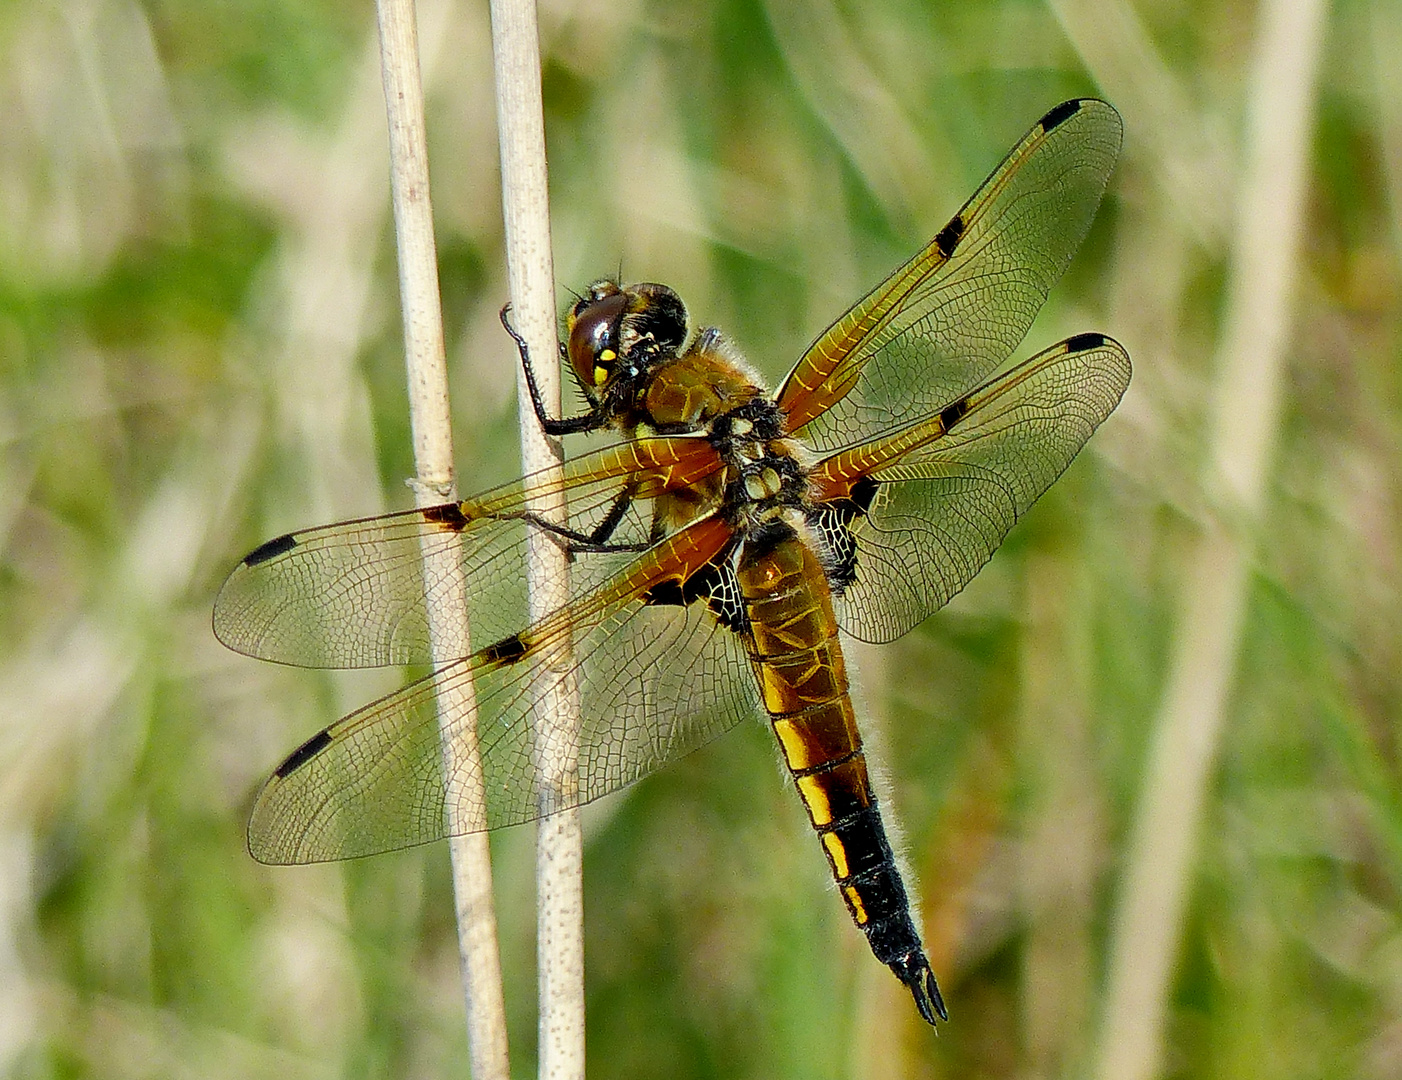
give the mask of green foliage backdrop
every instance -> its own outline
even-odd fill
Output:
[[[759,722],[588,813],[586,859],[590,1074],[596,1077],[1074,1077],[1088,1074],[1104,999],[1110,927],[1181,598],[1185,552],[1211,504],[1202,477],[1257,9],[1248,3],[863,0],[548,0],[541,9],[557,274],[563,290],[607,273],[669,282],[774,380],[829,319],[937,230],[1010,144],[1049,106],[1078,92],[1110,95],[1127,119],[1127,148],[1098,223],[1022,352],[1088,328],[1122,339],[1137,367],[1125,404],[965,595],[898,645],[855,653],[952,1022],[934,1039],[850,925]],[[396,684],[398,673],[339,676],[274,668],[226,653],[208,631],[213,590],[244,551],[285,529],[409,505],[410,460],[373,15],[368,4],[306,0],[21,0],[0,10],[0,1073],[20,1077],[431,1077],[468,1075],[446,854],[441,845],[342,866],[269,870],[246,856],[242,825],[256,784],[289,748],[341,712]],[[1169,1076],[1402,1077],[1402,596],[1402,390],[1398,306],[1402,242],[1402,7],[1393,0],[1342,0],[1329,11],[1282,419],[1224,731],[1191,876],[1166,1031]],[[506,296],[485,4],[424,0],[421,15],[461,486],[473,491],[515,472],[514,353],[495,316]],[[532,835],[526,828],[494,838],[514,1072],[534,1073]]]

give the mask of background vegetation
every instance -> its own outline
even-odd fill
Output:
[[[542,6],[557,275],[563,287],[616,271],[677,286],[699,321],[723,326],[772,380],[828,320],[934,232],[1035,117],[1066,96],[1100,91],[1124,112],[1129,141],[1100,220],[1022,352],[1083,328],[1109,331],[1129,346],[1137,372],[1125,404],[965,595],[896,646],[857,654],[951,1020],[935,1040],[850,925],[759,722],[589,812],[586,857],[590,1073],[600,1077],[1073,1077],[1093,1062],[1114,907],[1183,590],[1185,554],[1211,506],[1202,478],[1257,7],[1200,0],[930,3],[914,0],[559,0]],[[0,1073],[22,1077],[466,1076],[466,1054],[445,850],[440,846],[338,866],[270,870],[249,860],[241,838],[252,790],[282,754],[332,717],[395,683],[393,674],[338,676],[281,669],[225,653],[208,631],[213,591],[243,552],[284,529],[408,505],[411,470],[371,7],[319,0],[30,0],[0,9]],[[1402,251],[1402,7],[1393,0],[1340,0],[1329,12],[1281,424],[1222,741],[1191,875],[1166,1032],[1169,1076],[1402,1077],[1402,604],[1402,373],[1397,302]],[[424,0],[433,166],[463,489],[481,488],[515,473],[513,351],[494,321],[505,292],[485,4]],[[534,1073],[532,835],[524,828],[494,839],[515,1074]]]

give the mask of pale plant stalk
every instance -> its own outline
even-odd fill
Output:
[[[1088,664],[1092,595],[1084,544],[1073,528],[1063,526],[1025,560],[1019,730],[1023,815],[1019,867],[1023,928],[1021,1016],[1024,1080],[1045,1080],[1066,1074],[1084,1054],[1092,990],[1091,916],[1096,883],[1099,795],[1095,779]]]
[[[393,203],[405,341],[406,368],[416,469],[415,498],[421,507],[456,498],[446,362],[429,189],[423,95],[414,0],[377,0],[383,74],[389,126]],[[476,709],[470,684],[439,690],[439,714],[444,720],[443,752],[447,813],[472,1074],[478,1080],[507,1080],[509,1074],[505,1019],[488,842],[485,832],[467,833],[468,823],[485,820],[485,794],[476,736]],[[424,574],[432,656],[436,667],[471,653],[462,568],[453,551],[426,552]],[[459,718],[450,732],[447,717]]]
[[[537,841],[537,948],[539,1008],[539,1075],[550,1080],[582,1080],[584,1073],[584,1006],[582,832],[578,808],[578,687],[570,673],[572,657],[567,649],[541,662],[534,716],[541,817]],[[508,271],[515,326],[529,347],[545,409],[559,416],[559,379],[538,32],[534,0],[491,0],[491,17]],[[537,530],[528,539],[528,610],[533,621],[559,608],[570,600],[566,553]],[[523,469],[529,475],[549,475],[561,462],[560,447],[540,431],[522,371],[517,371]],[[564,521],[564,500],[558,495],[534,502],[533,511],[550,520]]]
[[[1152,741],[1113,930],[1104,1019],[1096,1069],[1099,1080],[1149,1080],[1161,1072],[1165,1015],[1184,913],[1195,869],[1197,837],[1238,657],[1253,556],[1278,430],[1282,379],[1308,169],[1318,58],[1326,14],[1325,0],[1264,0],[1245,126],[1245,153],[1238,195],[1225,328],[1219,351],[1208,474],[1203,481],[1215,508],[1191,554],[1167,681]]]

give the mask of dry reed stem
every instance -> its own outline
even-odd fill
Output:
[[[418,53],[416,18],[413,0],[377,0],[382,62],[389,126],[393,200],[405,342],[406,367],[416,468],[416,500],[421,507],[455,498],[448,384],[429,188],[423,94]],[[440,692],[439,711],[445,722],[443,749],[455,901],[463,974],[472,1075],[479,1080],[506,1080],[509,1075],[505,1019],[487,834],[463,832],[463,815],[478,815],[486,800],[476,742],[475,703],[469,686]],[[460,565],[451,552],[425,553],[425,575],[432,655],[436,666],[470,653],[465,601],[466,589]],[[458,730],[448,738],[446,720],[450,715],[463,718]]]
[[[557,658],[555,670],[541,670],[541,691],[534,715],[541,812],[537,842],[537,950],[539,1009],[539,1075],[554,1080],[583,1080],[584,1038],[582,832],[577,802],[578,766],[578,688],[569,672],[570,657]],[[559,382],[538,31],[534,0],[492,0],[491,14],[508,272],[515,327],[528,344],[546,411],[559,415]],[[557,609],[569,601],[568,569],[564,551],[536,530],[528,539],[528,608],[533,621]],[[529,475],[557,467],[562,459],[558,443],[545,437],[539,428],[522,372],[517,370],[523,469]],[[536,502],[532,510],[549,519],[564,521],[563,499]]]
[[[1219,380],[1214,392],[1212,442],[1205,485],[1216,507],[1192,553],[1163,701],[1152,740],[1113,932],[1104,1020],[1096,1070],[1101,1080],[1147,1080],[1161,1072],[1167,997],[1195,864],[1196,840],[1237,660],[1252,559],[1279,422],[1281,370],[1285,354],[1309,159],[1316,71],[1326,9],[1323,0],[1265,0],[1247,109],[1245,153],[1238,195],[1225,328],[1218,359]]]

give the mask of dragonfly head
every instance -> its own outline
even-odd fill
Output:
[[[667,286],[650,283],[622,286],[608,279],[593,283],[571,309],[567,318],[567,355],[577,380],[590,400],[597,405],[611,389],[637,381],[660,360],[676,355],[687,337],[687,312],[678,295]]]

